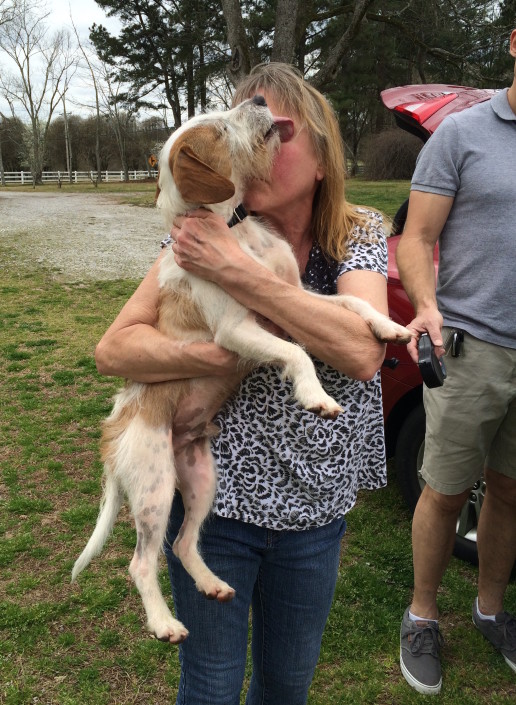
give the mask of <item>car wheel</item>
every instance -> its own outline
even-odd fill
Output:
[[[398,435],[395,453],[395,462],[397,479],[402,495],[410,510],[414,510],[425,483],[420,474],[424,450],[425,430],[425,411],[421,402],[405,418]]]
[[[425,412],[422,402],[407,415],[400,430],[396,444],[395,459],[397,479],[402,495],[410,509],[414,510],[425,483],[420,474],[423,458],[425,434]],[[461,511],[457,524],[457,531],[454,549],[454,553],[457,557],[475,564],[479,563],[476,542],[476,536],[478,519],[485,493],[485,483],[482,477],[475,485]]]

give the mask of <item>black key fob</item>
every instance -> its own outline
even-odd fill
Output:
[[[461,356],[462,346],[464,339],[464,331],[460,330],[452,330],[451,347],[451,357],[457,357]],[[445,349],[448,350],[448,344]]]
[[[428,388],[432,388],[442,386],[446,377],[446,371],[442,357],[438,359],[435,354],[430,336],[426,333],[421,335],[418,344],[418,364],[424,383]]]

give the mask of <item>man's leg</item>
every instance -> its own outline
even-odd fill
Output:
[[[499,373],[494,377],[506,386],[507,392],[503,417],[490,446],[485,469],[486,494],[479,520],[477,539],[479,555],[479,578],[478,597],[473,606],[473,622],[485,637],[500,651],[508,665],[516,672],[516,618],[503,610],[504,595],[516,557],[516,350],[501,349],[497,356],[507,362],[505,374]]]
[[[504,596],[516,556],[516,481],[488,468],[485,473],[486,481],[486,494],[481,513],[477,533],[477,541],[479,556],[479,574],[478,597],[473,606],[473,621],[482,634],[501,652],[507,664],[516,672],[516,618],[503,610]]]
[[[437,592],[443,576],[452,554],[456,535],[456,524],[458,515],[469,494],[469,490],[459,495],[445,495],[435,491],[426,485],[423,490],[414,513],[412,528],[413,561],[414,569],[414,592],[410,610],[413,615],[434,620],[438,620]]]
[[[414,594],[411,608],[405,612],[401,628],[400,661],[403,674],[411,686],[423,693],[438,693],[441,686],[439,655],[441,640],[438,628],[437,591],[453,549],[458,514],[469,493],[469,489],[480,477],[488,458],[493,454],[493,463],[489,466],[508,468],[516,456],[516,451],[508,454],[516,427],[516,417],[511,417],[511,399],[515,399],[515,391],[510,380],[514,373],[516,352],[483,342],[465,333],[462,354],[459,358],[449,357],[446,363],[448,375],[444,386],[433,389],[424,388],[423,395],[427,419],[424,457],[422,474],[427,484],[416,509],[413,526]],[[445,339],[449,332],[443,329]]]
[[[440,651],[442,640],[438,626],[437,592],[452,553],[455,539],[457,517],[461,507],[468,495],[469,491],[456,495],[444,495],[426,485],[417,504],[413,519],[412,536],[414,575],[414,591],[412,605],[404,614],[400,634],[400,664],[403,675],[409,684],[419,692],[426,694],[439,694],[442,684],[440,660]]]
[[[414,517],[413,542],[415,591],[411,610],[407,610],[402,621],[400,661],[403,674],[411,686],[424,693],[438,693],[440,689],[439,649],[441,640],[436,619],[438,615],[436,600],[437,591],[453,548],[457,514],[468,495],[469,489],[479,478],[485,466],[498,469],[503,468],[504,475],[487,470],[487,495],[480,516],[479,534],[480,572],[479,593],[481,610],[501,609],[505,589],[515,557],[516,533],[515,489],[510,476],[516,481],[516,351],[481,341],[465,332],[462,356],[446,358],[448,376],[442,388],[424,389],[424,400],[427,419],[424,460],[422,474],[427,483]],[[512,645],[516,640],[516,621],[506,613],[489,611],[489,615],[497,615],[493,631],[480,620],[481,616],[474,608],[473,616],[475,623],[485,636],[500,649],[510,666],[516,659],[516,644],[512,652]]]
[[[486,486],[486,493],[477,529],[477,543],[479,558],[479,579],[478,584],[479,608],[482,613],[492,615],[503,610],[503,599],[516,557],[516,481],[487,468],[485,472]]]

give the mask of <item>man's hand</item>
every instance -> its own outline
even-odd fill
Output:
[[[418,363],[418,344],[421,334],[428,333],[433,345],[436,356],[439,357],[443,355],[445,351],[442,336],[442,331],[443,319],[438,310],[433,308],[419,312],[413,320],[406,326],[416,334],[407,345],[407,349],[413,361]]]

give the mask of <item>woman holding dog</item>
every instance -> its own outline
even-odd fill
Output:
[[[253,669],[246,704],[299,705],[306,703],[336,585],[341,542],[346,527],[345,514],[353,507],[359,488],[376,489],[386,483],[385,459],[379,370],[386,350],[358,315],[288,284],[245,254],[223,220],[209,211],[198,211],[176,221],[172,233],[176,262],[187,271],[214,282],[310,352],[324,387],[345,409],[335,421],[321,419],[300,408],[292,398],[290,385],[275,368],[259,368],[250,373],[214,419],[222,432],[211,442],[218,469],[218,487],[212,515],[203,528],[200,550],[208,566],[237,590],[235,598],[227,604],[205,600],[170,549],[166,550],[177,615],[191,631],[187,640],[180,646],[181,674],[177,703],[188,705],[239,705],[246,664],[249,613],[252,608],[252,649]],[[382,313],[387,313],[386,279],[387,253],[380,215],[353,207],[344,200],[344,157],[337,120],[327,100],[287,64],[258,65],[235,90],[234,104],[258,94],[264,96],[273,114],[292,119],[291,129],[285,129],[270,181],[251,181],[243,205],[281,233],[293,248],[306,286],[323,294],[350,294],[364,298]],[[99,372],[144,382],[233,374],[239,369],[237,357],[209,342],[180,346],[154,329],[158,299],[158,260],[102,339],[96,353]],[[171,546],[184,517],[181,498],[177,493],[171,513],[167,541]]]

